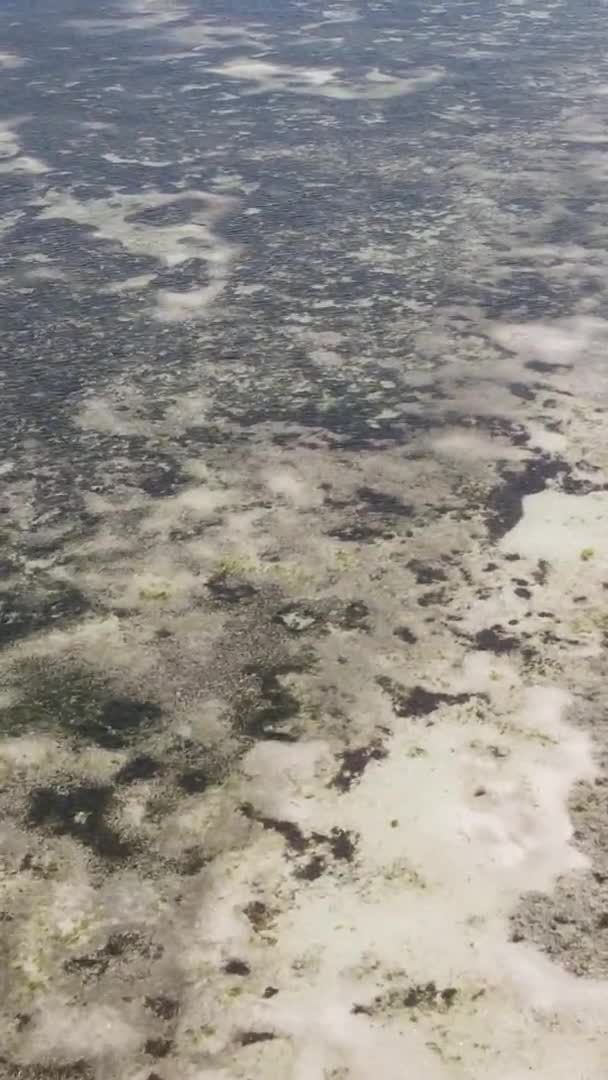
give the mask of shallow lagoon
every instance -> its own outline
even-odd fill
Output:
[[[9,1080],[364,1080],[379,1071],[386,1080],[602,1079],[608,1050],[605,680],[608,636],[607,261],[605,22],[602,11],[552,4],[241,3],[60,0],[28,7],[6,0],[1,13],[0,203],[2,315],[0,633],[1,917],[5,955],[0,1012],[0,1073]]]

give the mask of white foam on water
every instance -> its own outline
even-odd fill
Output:
[[[136,165],[153,168],[161,168],[166,167],[172,164],[172,160],[154,160],[147,158],[137,159],[139,158],[125,158],[113,153],[103,153],[102,158],[113,164],[117,164]]]
[[[18,133],[19,128],[25,121],[24,117],[0,122],[0,173],[23,173],[35,176],[49,172],[48,166],[39,158],[23,153],[22,142]]]

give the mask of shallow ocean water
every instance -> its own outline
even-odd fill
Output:
[[[608,643],[607,253],[608,83],[604,5],[345,2],[29,2],[5,0],[0,11],[0,373],[0,929],[3,941],[0,1006],[0,1077],[13,1080],[365,1080],[377,1071],[389,1080],[602,1079],[608,1057],[606,650]]]

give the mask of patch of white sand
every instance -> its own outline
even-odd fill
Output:
[[[606,320],[590,316],[578,316],[550,322],[507,323],[494,325],[492,336],[496,342],[511,351],[526,355],[528,359],[539,360],[544,363],[569,365],[578,361],[594,346],[600,345],[604,349],[608,336],[608,324]]]
[[[503,537],[500,547],[505,551],[517,553],[533,559],[542,559],[557,563],[575,563],[580,569],[585,563],[602,564],[605,568],[608,562],[608,491],[596,491],[583,495],[574,495],[547,489],[542,492],[524,497],[522,517],[515,527]]]
[[[573,781],[594,775],[588,738],[563,720],[569,696],[557,688],[535,686],[514,701],[510,727],[481,730],[473,709],[451,707],[437,714],[434,725],[403,729],[390,740],[387,759],[370,763],[361,781],[342,797],[327,785],[328,748],[321,744],[258,743],[244,762],[242,797],[267,819],[293,822],[306,837],[343,828],[359,838],[353,862],[297,887],[283,860],[284,839],[259,826],[243,847],[215,863],[183,963],[189,986],[202,988],[207,973],[229,955],[244,957],[256,972],[254,986],[229,1005],[205,991],[203,1050],[217,1054],[239,1028],[273,1032],[274,1038],[255,1059],[229,1058],[229,1077],[289,1076],[290,1080],[321,1080],[332,1075],[364,1080],[377,1073],[387,1080],[475,1078],[514,1080],[533,1075],[559,1080],[602,1075],[603,1047],[596,1034],[608,1024],[608,1001],[602,984],[577,980],[549,962],[534,948],[509,942],[508,916],[527,889],[551,889],[558,875],[586,864],[573,848],[566,802]],[[275,911],[268,940],[252,939],[241,911],[255,894]],[[410,989],[429,985],[456,990],[450,1009],[439,1004],[413,1009],[402,1004]],[[184,1004],[183,1024],[201,1022],[201,994],[197,988]],[[280,986],[280,994],[264,1001],[257,987]],[[487,744],[499,739],[503,755],[490,754]],[[292,1044],[287,1064],[285,1039]]]

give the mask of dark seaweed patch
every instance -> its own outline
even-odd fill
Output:
[[[66,835],[74,838],[103,858],[118,859],[126,857],[131,851],[130,846],[114,831],[107,825],[105,817],[110,807],[112,798],[112,787],[90,785],[63,788],[42,787],[34,789],[31,795],[28,819],[32,826],[46,828],[55,835],[61,836]]]
[[[235,604],[251,599],[255,596],[257,591],[252,585],[224,572],[212,576],[206,581],[207,588],[214,599],[219,602]]]
[[[128,784],[141,780],[147,780],[153,778],[163,771],[163,765],[147,754],[141,754],[130,759],[119,771],[115,777],[115,782],[119,784]]]
[[[110,962],[110,957],[100,952],[85,956],[72,958],[64,963],[64,970],[68,973],[91,974],[98,978],[106,972]]]
[[[93,1080],[94,1073],[92,1067],[82,1059],[69,1064],[47,1065],[41,1064],[31,1065],[13,1064],[6,1057],[0,1056],[0,1066],[7,1071],[3,1074],[7,1080]]]
[[[449,602],[446,592],[440,588],[436,590],[431,590],[423,594],[418,598],[417,603],[423,607],[429,607],[438,604],[444,605]]]
[[[388,515],[406,517],[410,517],[413,512],[413,506],[404,503],[397,497],[388,493],[367,487],[360,487],[356,493],[358,498],[364,505],[369,512]]]
[[[356,844],[351,833],[335,826],[331,831],[329,838],[318,837],[323,841],[328,843],[332,854],[335,859],[351,862],[354,856],[356,849]]]
[[[601,483],[595,483],[591,480],[586,478],[584,479],[566,473],[563,478],[562,483],[562,490],[568,494],[584,495],[594,491],[603,491],[607,489],[608,485]]]
[[[408,627],[400,626],[393,631],[393,634],[401,640],[408,644],[415,644],[417,641],[417,637]]]
[[[307,861],[298,865],[295,871],[295,876],[303,880],[314,881],[324,873],[328,866],[330,855],[334,860],[352,862],[356,851],[356,841],[350,831],[334,827],[328,835],[313,832],[308,843],[326,850],[316,850]]]
[[[172,1048],[172,1040],[156,1037],[147,1040],[144,1049],[147,1055],[158,1059],[166,1057]]]
[[[106,944],[102,949],[106,954],[112,957],[118,957],[130,952],[146,956],[159,957],[162,953],[162,946],[151,946],[147,938],[136,932],[132,931],[118,931],[111,934],[110,935]]]
[[[305,852],[309,842],[299,827],[294,823],[261,815],[256,812],[251,804],[247,803],[241,806],[241,812],[249,819],[258,822],[266,830],[275,831],[285,839],[288,849],[297,853]]]
[[[306,863],[299,865],[295,872],[295,876],[301,880],[313,881],[318,879],[325,871],[327,867],[327,863],[324,856],[317,853],[312,856]]]
[[[188,794],[195,794],[204,792],[209,785],[210,781],[208,773],[201,769],[191,769],[180,774],[177,781],[179,786]]]
[[[539,559],[536,570],[533,573],[533,577],[537,584],[542,585],[546,583],[550,570],[550,566],[549,562],[543,559]]]
[[[525,367],[536,372],[546,374],[552,374],[561,371],[567,371],[572,369],[572,365],[568,364],[546,362],[538,360],[534,360],[526,362]]]
[[[159,719],[161,712],[159,706],[154,703],[146,701],[140,701],[122,698],[112,698],[104,703],[95,717],[80,726],[80,734],[104,748],[119,749],[147,723]]]
[[[246,962],[237,958],[233,958],[226,962],[224,966],[224,972],[231,975],[246,976],[251,973],[251,968]]]
[[[443,569],[439,567],[435,567],[431,565],[425,564],[418,560],[411,560],[407,565],[414,575],[418,584],[427,585],[443,582],[447,580],[447,575]]]
[[[155,498],[161,498],[174,495],[178,489],[186,484],[189,479],[182,472],[180,467],[169,461],[155,461],[144,466],[138,480],[140,488],[147,494]]]
[[[250,1045],[261,1042],[272,1040],[277,1037],[274,1033],[266,1031],[249,1031],[247,1032],[243,1032],[238,1036],[238,1040],[242,1046]]]
[[[51,583],[47,584],[44,590],[30,587],[26,590],[13,589],[3,592],[0,596],[0,647],[6,646],[52,625],[56,625],[81,615],[91,607],[88,600],[78,589],[63,583]]]
[[[394,710],[398,716],[412,716],[421,717],[429,715],[442,704],[450,705],[463,704],[470,700],[472,695],[466,693],[452,694],[430,691],[419,685],[408,691],[404,687],[385,676],[380,676],[376,680],[378,684],[391,699]]]
[[[438,990],[435,983],[431,981],[427,984],[410,987],[406,992],[403,998],[403,1004],[409,1008],[415,1008],[434,1007],[441,1003],[445,1004],[448,1008],[452,1005],[457,994],[457,990],[451,986],[442,990]]]
[[[327,535],[332,538],[338,539],[344,542],[350,542],[371,543],[379,539],[390,539],[394,537],[394,531],[381,524],[371,525],[361,521],[351,523],[336,527],[328,531]]]
[[[300,634],[317,627],[322,620],[322,613],[317,609],[304,601],[295,601],[284,606],[273,616],[273,622],[281,624],[292,634]]]
[[[368,1005],[355,1004],[350,1011],[355,1015],[361,1014],[371,1016],[377,1013],[405,1009],[421,1011],[433,1011],[446,1012],[452,1007],[458,995],[458,990],[452,986],[439,990],[433,980],[425,984],[413,985],[402,990],[398,989],[390,989],[387,993],[379,995]]]
[[[475,637],[475,647],[481,651],[490,651],[498,654],[511,652],[516,649],[519,645],[518,639],[508,634],[500,625],[495,625],[489,628],[486,628],[478,632]],[[529,591],[524,589],[524,593],[530,597]]]
[[[518,382],[509,383],[509,389],[512,394],[522,400],[529,401],[534,401],[536,394],[534,390],[527,384]]]
[[[347,630],[369,630],[369,625],[367,620],[370,612],[368,606],[362,601],[355,600],[348,603],[343,606],[332,611],[330,618],[331,623]]]
[[[470,426],[474,426],[486,431],[494,437],[502,437],[507,439],[515,446],[524,446],[530,441],[530,434],[524,426],[515,422],[504,416],[490,416],[478,415],[469,419]],[[458,422],[457,415],[454,420]]]
[[[254,900],[247,904],[243,911],[255,931],[260,932],[266,929],[271,922],[273,917],[266,904],[258,900]]]
[[[379,742],[373,742],[366,746],[346,750],[338,756],[341,762],[340,768],[331,781],[330,786],[335,787],[342,792],[348,791],[355,780],[361,777],[370,761],[381,760],[387,756],[387,752]]]
[[[161,993],[153,996],[146,996],[144,1005],[160,1019],[166,1021],[174,1019],[179,1010],[179,1003],[173,998],[167,995]]]
[[[338,437],[340,448],[359,450],[366,447],[377,447],[396,442],[402,444],[407,437],[408,430],[416,431],[430,427],[428,416],[417,414],[403,415],[396,420],[388,419],[378,420],[380,402],[368,400],[365,390],[345,379],[325,376],[324,383],[334,400],[328,408],[310,395],[293,397],[293,376],[284,382],[275,368],[272,380],[266,383],[263,393],[252,401],[248,386],[244,386],[240,392],[242,396],[239,401],[239,388],[231,381],[229,398],[221,402],[216,399],[216,406],[221,408],[221,416],[245,428],[268,422],[291,424],[323,431],[327,435]],[[319,376],[318,369],[314,375],[318,384]],[[304,356],[301,364],[307,363]]]
[[[209,861],[209,856],[198,846],[194,846],[185,849],[177,862],[176,868],[178,873],[184,876],[194,876],[200,872]]]
[[[265,670],[258,674],[258,689],[253,691],[240,705],[237,710],[237,727],[247,736],[258,739],[271,739],[281,741],[294,741],[296,737],[291,730],[282,726],[297,717],[301,710],[300,702],[281,682],[279,676],[285,673],[285,668],[281,665]],[[254,673],[248,668],[249,674]]]
[[[23,698],[0,713],[0,727],[10,734],[61,728],[73,736],[109,749],[122,749],[138,734],[143,726],[157,720],[161,714],[159,706],[151,702],[115,696],[107,681],[93,669],[61,662],[40,661],[35,659],[22,662],[13,668],[13,678]]]
[[[351,832],[336,827],[332,829],[329,835],[313,832],[308,838],[296,823],[268,817],[257,813],[250,804],[243,804],[240,811],[251,820],[256,821],[265,829],[275,831],[285,839],[288,853],[295,858],[302,855],[312,846],[316,848],[326,848],[324,852],[316,850],[306,863],[299,862],[295,869],[295,876],[308,880],[314,880],[325,871],[330,856],[339,861],[352,861],[356,850],[356,840]]]
[[[487,524],[490,537],[494,542],[500,539],[515,526],[522,516],[523,508],[522,501],[525,496],[538,493],[544,490],[547,481],[567,471],[568,467],[564,462],[552,458],[547,455],[542,455],[526,463],[523,469],[517,471],[505,468],[501,470],[501,481],[490,493],[487,504],[488,513]]]
[[[126,953],[137,953],[148,956],[152,954],[152,950],[148,941],[138,934],[130,931],[119,931],[111,934],[105,945],[93,953],[69,959],[64,964],[64,970],[69,973],[80,973],[86,975],[90,974],[99,978],[107,969],[111,961],[122,956]]]

